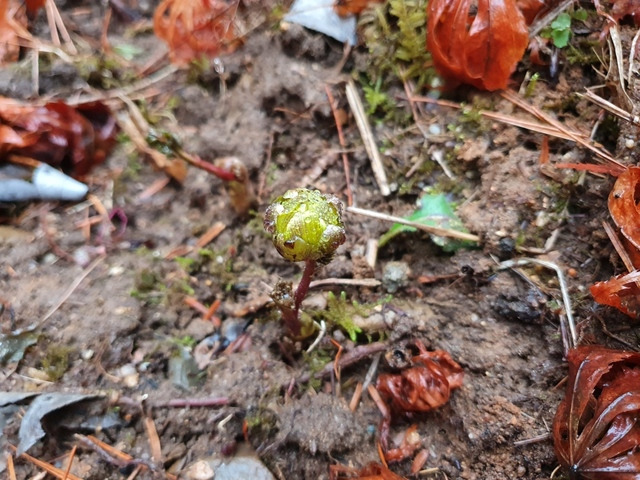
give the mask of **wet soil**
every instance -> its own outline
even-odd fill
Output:
[[[566,373],[559,319],[563,309],[557,276],[544,268],[498,269],[497,261],[531,256],[557,263],[565,273],[581,340],[623,346],[603,333],[603,326],[636,344],[637,326],[591,301],[587,287],[621,269],[602,227],[612,178],[540,167],[541,135],[485,119],[465,123],[463,114],[439,105],[425,108],[424,119],[434,137],[425,139],[417,129],[379,121],[374,130],[394,192],[383,198],[344,96],[344,83],[367,50],[354,50],[341,70],[342,46],[318,34],[292,26],[284,31],[269,20],[254,27],[242,48],[222,59],[224,74],[208,68],[197,77],[179,70],[158,83],[150,104],[165,105],[170,97],[176,108],[164,124],[183,140],[184,149],[210,160],[232,154],[246,163],[260,199],[248,218],[237,218],[221,180],[191,167],[182,185],[172,183],[149,196],[145,189],[166,176],[125,140],[87,179],[93,195],[128,219],[120,233],[94,227],[88,237],[79,225],[95,212],[91,204],[32,204],[10,222],[18,230],[4,236],[0,245],[0,292],[16,316],[3,315],[3,332],[37,324],[38,340],[19,362],[0,368],[2,391],[103,393],[121,422],[94,435],[138,459],[152,459],[145,417],[154,419],[163,457],[161,467],[190,479],[187,468],[199,460],[231,454],[248,443],[277,479],[328,479],[331,464],[339,463],[360,467],[378,459],[377,434],[382,414],[365,391],[354,412],[348,407],[357,383],[363,381],[375,356],[367,356],[335,375],[313,376],[336,356],[335,339],[349,352],[356,344],[333,326],[313,354],[303,353],[312,340],[290,341],[267,296],[278,280],[299,280],[301,265],[287,263],[276,252],[262,228],[262,213],[271,200],[289,188],[310,187],[346,198],[346,184],[335,123],[324,88],[332,89],[344,118],[354,203],[360,207],[401,216],[411,213],[427,185],[449,193],[466,228],[481,237],[478,247],[445,254],[426,234],[407,232],[380,249],[374,267],[366,264],[367,245],[390,228],[390,224],[346,212],[347,241],[315,279],[381,279],[392,261],[409,267],[405,281],[398,286],[343,286],[338,282],[314,289],[304,306],[309,310],[325,308],[329,291],[368,307],[366,330],[356,338],[359,345],[383,341],[388,348],[420,340],[430,349],[446,350],[465,369],[464,383],[445,406],[424,414],[394,415],[390,441],[398,443],[409,426],[416,423],[421,449],[426,449],[425,477],[457,479],[548,479],[556,464],[549,432]],[[562,120],[589,132],[600,111],[579,98],[563,111],[562,100],[601,80],[579,66],[563,64],[556,79],[544,72],[530,103],[554,111]],[[82,447],[76,452],[72,472],[84,479],[121,479],[131,472]],[[41,94],[71,99],[74,89],[89,90],[77,72],[56,62],[42,73]],[[96,40],[103,12],[97,7],[69,5],[61,10],[76,32]],[[49,435],[28,452],[51,463],[68,453],[75,440],[70,429]],[[134,42],[149,58],[166,48],[144,30],[134,35],[115,19],[110,31],[111,43]],[[589,154],[566,141],[550,140],[551,161],[589,161]],[[508,114],[516,109],[497,95],[469,91],[456,97]],[[32,85],[16,70],[4,74],[0,90],[7,96],[28,97]],[[218,299],[221,327],[185,303],[188,296],[208,306]],[[167,407],[169,400],[220,399],[209,407]],[[210,244],[196,247],[197,239],[218,221],[225,227]],[[56,354],[67,360],[54,379],[45,369]],[[18,459],[17,478],[30,478],[38,469]],[[440,151],[453,174],[449,179],[431,157]],[[411,457],[390,467],[400,475],[409,475]],[[17,444],[18,418],[5,429],[6,438]],[[416,162],[425,162],[409,177],[405,176]],[[410,111],[399,97],[396,109]],[[174,259],[175,248],[186,246],[181,255]],[[389,371],[383,360],[377,371]],[[148,470],[137,478],[154,477]]]

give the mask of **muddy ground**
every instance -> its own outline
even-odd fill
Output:
[[[140,460],[153,458],[144,418],[154,419],[163,457],[156,465],[187,478],[200,478],[187,468],[200,460],[231,456],[250,447],[277,479],[328,479],[330,465],[338,463],[361,467],[379,458],[376,446],[380,412],[365,391],[354,413],[348,408],[356,383],[363,380],[373,360],[371,355],[342,370],[340,382],[330,376],[310,381],[308,376],[332,360],[337,350],[327,339],[339,340],[347,352],[355,346],[342,331],[332,329],[313,355],[301,354],[311,341],[291,342],[267,298],[278,279],[297,280],[301,265],[287,263],[277,254],[263,230],[261,217],[269,201],[289,188],[312,187],[347,199],[338,137],[324,86],[329,86],[345,114],[344,82],[368,60],[366,47],[355,49],[341,69],[342,45],[295,26],[284,30],[270,20],[256,23],[242,48],[222,59],[224,74],[207,69],[195,80],[185,71],[177,71],[157,83],[150,104],[167,117],[164,124],[181,138],[185,149],[208,160],[233,155],[245,162],[258,191],[259,204],[247,219],[235,216],[221,180],[191,167],[182,186],[172,183],[150,196],[143,192],[166,176],[124,139],[105,163],[88,175],[91,191],[108,209],[118,209],[128,219],[121,232],[101,231],[98,224],[88,239],[77,225],[96,212],[90,204],[31,204],[8,222],[19,230],[4,234],[0,248],[0,292],[15,313],[15,326],[5,310],[3,332],[38,325],[38,337],[19,363],[4,365],[0,371],[2,391],[103,393],[107,400],[92,405],[95,414],[116,413],[115,426],[94,431],[80,426],[49,428],[49,434],[28,451],[37,458],[64,465],[76,432],[90,433]],[[471,121],[455,110],[433,105],[423,109],[428,139],[417,128],[380,121],[373,127],[394,192],[382,197],[352,116],[344,124],[355,206],[402,216],[412,212],[423,189],[431,185],[450,194],[466,227],[482,239],[477,247],[445,254],[425,233],[402,234],[380,249],[374,268],[365,263],[366,243],[388,230],[390,223],[346,213],[347,239],[332,262],[318,272],[316,279],[382,279],[391,261],[410,268],[405,283],[372,287],[331,285],[314,289],[304,306],[309,309],[325,309],[329,291],[366,306],[369,330],[356,338],[359,345],[382,341],[390,348],[419,339],[430,349],[446,349],[465,370],[464,384],[441,409],[408,418],[397,414],[392,425],[392,443],[414,422],[427,455],[422,478],[531,480],[548,478],[557,465],[548,435],[566,372],[559,321],[563,308],[556,274],[538,267],[498,270],[495,262],[530,256],[557,263],[565,273],[581,341],[625,346],[604,333],[603,326],[637,346],[637,325],[627,325],[621,315],[594,304],[587,287],[622,270],[602,227],[612,178],[540,167],[541,135],[482,118]],[[545,66],[530,102],[589,133],[600,110],[573,94],[601,81],[594,68],[562,62],[555,78]],[[90,91],[77,68],[55,59],[41,72],[40,95],[66,98]],[[70,471],[83,479],[125,479],[131,471],[81,445]],[[97,44],[104,11],[94,5],[68,2],[61,11],[73,34]],[[141,48],[138,65],[167,48],[146,29],[131,36],[130,26],[115,17],[110,29],[110,43],[129,42]],[[3,71],[0,90],[6,96],[29,99],[31,84],[23,66]],[[460,89],[446,96],[507,113],[518,111],[498,95]],[[567,141],[551,139],[551,161],[590,161],[590,155]],[[207,306],[219,299],[220,329],[183,301],[189,295]],[[190,246],[217,221],[225,228],[210,244],[170,258],[177,247]],[[162,406],[171,399],[227,398],[225,405],[184,408]],[[210,352],[221,342],[232,341],[244,332],[244,345],[233,353]],[[19,479],[32,478],[38,469],[20,458],[15,463]],[[18,444],[19,414],[5,426],[5,440]],[[448,179],[431,157],[441,152],[454,176]],[[408,475],[412,457],[390,467],[399,475]],[[615,151],[618,128],[600,138]],[[407,102],[398,95],[396,109],[409,113]],[[526,63],[515,76],[514,87],[524,77]],[[175,105],[172,118],[165,107],[169,97]],[[416,162],[425,163],[409,177],[405,176]],[[266,20],[269,9],[254,6]],[[148,469],[137,478],[152,478]],[[630,152],[614,151],[621,159]],[[382,360],[378,371],[389,370]]]

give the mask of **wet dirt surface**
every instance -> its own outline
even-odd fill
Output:
[[[32,236],[5,235],[0,243],[0,293],[15,313],[14,326],[6,311],[2,318],[3,332],[38,324],[38,339],[21,361],[0,368],[1,391],[103,393],[122,421],[115,427],[91,433],[137,459],[153,460],[144,418],[153,418],[163,454],[159,466],[188,479],[187,467],[211,456],[228,456],[248,443],[277,479],[329,479],[329,465],[339,463],[360,467],[378,459],[377,433],[381,415],[366,391],[354,412],[348,407],[357,382],[363,382],[374,357],[367,357],[335,374],[319,379],[313,374],[336,357],[335,339],[348,351],[355,346],[341,330],[330,331],[312,356],[302,352],[312,341],[291,342],[267,297],[278,279],[299,280],[301,265],[287,263],[275,251],[262,227],[262,214],[269,201],[291,188],[310,187],[346,198],[346,185],[337,133],[325,89],[329,85],[346,113],[343,85],[354,65],[351,59],[341,71],[336,70],[343,54],[341,45],[294,26],[283,32],[267,22],[254,28],[242,48],[223,58],[224,75],[207,70],[195,84],[183,70],[159,83],[157,101],[176,98],[173,127],[187,150],[209,160],[233,154],[245,163],[258,190],[260,204],[248,219],[235,216],[221,180],[191,167],[182,186],[171,184],[150,196],[144,190],[164,176],[126,141],[88,179],[93,196],[126,215],[127,224],[119,236],[95,226],[87,238],[79,225],[96,212],[91,205],[33,204],[11,223]],[[541,135],[485,119],[456,129],[461,114],[442,106],[426,109],[426,120],[440,131],[425,148],[419,132],[381,123],[373,132],[387,143],[383,157],[394,191],[387,199],[380,194],[353,118],[343,124],[349,154],[353,197],[357,206],[400,216],[413,212],[422,186],[435,185],[453,192],[463,224],[481,239],[479,247],[446,254],[423,233],[401,234],[381,249],[373,269],[364,260],[368,241],[382,235],[391,224],[346,213],[347,241],[315,278],[382,279],[388,262],[400,261],[410,267],[406,283],[390,295],[384,287],[330,286],[313,289],[304,308],[323,308],[329,291],[371,307],[368,316],[384,316],[387,328],[380,333],[380,324],[356,338],[359,344],[382,340],[390,347],[419,339],[431,350],[444,349],[465,369],[465,381],[446,405],[428,413],[393,417],[390,441],[399,442],[408,426],[417,423],[420,447],[427,450],[425,479],[548,479],[556,464],[549,432],[566,373],[559,319],[563,307],[556,274],[543,268],[497,269],[497,261],[532,256],[557,263],[565,273],[581,340],[622,346],[603,334],[603,325],[633,340],[638,327],[592,302],[587,287],[621,269],[602,227],[612,178],[539,167]],[[71,472],[84,479],[125,479],[132,469],[116,465],[86,448],[78,449]],[[531,102],[545,107],[597,78],[585,79],[580,68],[566,65],[555,84],[541,82]],[[51,434],[28,452],[35,457],[54,462],[72,449],[73,430]],[[576,162],[589,156],[566,141],[551,140],[551,157]],[[578,99],[576,107],[562,118],[569,123],[595,121],[598,109]],[[207,306],[219,299],[220,327],[183,302],[189,296]],[[498,112],[512,112],[514,107],[496,95],[469,93],[468,101],[490,102]],[[219,406],[166,407],[171,399],[222,399]],[[448,180],[427,154],[442,150],[454,177]],[[63,346],[66,363],[52,380],[45,367]],[[194,247],[199,237],[218,221],[225,228],[205,247]],[[53,76],[42,82],[43,94],[71,95]],[[164,47],[143,33],[128,39],[156,53]],[[16,461],[18,479],[31,478],[37,469],[21,459]],[[5,437],[16,445],[19,419],[13,416],[5,428]],[[27,96],[14,85],[3,78],[0,90],[7,96]],[[408,476],[412,457],[390,467],[396,473]],[[424,160],[430,166],[404,178],[415,161]],[[125,27],[114,24],[112,42],[122,41]],[[245,340],[236,352],[223,351],[239,335]],[[194,248],[175,259],[171,252],[184,245]],[[81,7],[61,8],[68,19]],[[90,17],[99,25],[100,9],[92,8]],[[154,478],[147,469],[137,478]],[[352,52],[357,61],[367,51]],[[397,109],[409,108],[399,99]],[[382,360],[378,371],[389,370]],[[85,25],[85,35],[96,34]]]

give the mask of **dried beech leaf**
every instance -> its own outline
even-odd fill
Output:
[[[154,31],[157,36],[165,41],[169,45],[171,62],[178,64],[186,64],[203,56],[212,58],[224,53],[229,53],[237,48],[239,43],[233,24],[238,6],[239,0],[226,1],[222,0],[164,0],[157,8],[154,14]]]
[[[517,7],[519,8],[523,15],[527,24],[527,25],[531,25],[535,19],[542,12],[548,10],[549,6],[544,0],[516,0]]]
[[[18,22],[19,24],[26,25],[26,18],[24,14],[24,9],[20,9],[18,1],[12,0],[0,0],[0,65],[14,62],[18,59],[19,53],[19,46],[17,33],[12,22]]]
[[[622,20],[625,16],[630,16],[636,26],[640,26],[640,0],[614,0],[613,5],[611,9],[611,15],[614,19],[618,21]]]
[[[637,419],[640,414],[640,353],[612,350],[597,346],[583,346],[570,351],[568,356],[569,370],[567,389],[563,400],[557,410],[553,425],[553,435],[556,454],[563,466],[569,468],[571,478],[580,478],[596,480],[640,480],[640,452],[637,447],[640,443],[640,424]]]
[[[596,283],[590,287],[590,291],[595,301],[601,304],[612,306],[618,309],[631,317],[640,318],[640,271],[637,270],[628,274],[617,276],[607,281]]]
[[[116,125],[115,119],[107,107],[99,101],[72,107],[61,101],[50,102],[42,106],[23,104],[14,100],[0,97],[0,153],[11,153],[32,158],[64,170],[74,175],[84,175],[95,165],[102,163],[115,143]]]
[[[461,386],[464,374],[459,364],[453,360],[447,352],[440,350],[431,352],[427,351],[422,343],[417,343],[420,353],[412,358],[412,366],[396,374],[381,374],[378,378],[376,387],[384,397],[388,398],[396,411],[403,412],[425,412],[440,407],[448,402],[452,390]]]
[[[523,15],[517,7],[514,0],[433,0],[428,3],[427,45],[437,69],[446,79],[470,84],[480,89],[493,90],[505,88],[511,74],[522,57],[528,44],[528,32]]]
[[[608,204],[611,216],[623,235],[638,249],[640,249],[640,210],[638,206],[640,191],[640,167],[629,167],[619,175],[615,184],[609,196]]]

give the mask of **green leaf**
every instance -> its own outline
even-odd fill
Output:
[[[408,220],[432,227],[438,227],[461,232],[468,233],[461,220],[457,217],[451,204],[444,194],[425,194],[420,201],[421,205],[419,209],[405,218]],[[471,247],[475,245],[475,242],[459,240],[435,235],[431,235],[432,241],[441,247],[446,252],[453,252],[461,248]],[[383,246],[396,236],[404,232],[414,232],[418,230],[414,227],[400,224],[394,224],[388,231],[379,238],[379,247]]]
[[[561,13],[550,25],[552,30],[550,35],[554,45],[558,48],[562,48],[568,45],[570,36],[571,16],[566,13]]]
[[[130,44],[123,44],[119,45],[115,45],[113,48],[115,52],[126,60],[129,61],[133,60],[135,57],[144,53],[144,50],[134,45]]]
[[[555,30],[568,30],[571,25],[571,16],[567,13],[561,13],[551,24],[551,28]]]
[[[577,20],[582,22],[586,21],[588,17],[588,13],[587,10],[583,9],[577,9],[572,15],[573,18]]]
[[[570,30],[552,30],[551,35],[552,40],[554,45],[558,48],[562,48],[567,46],[570,36]]]

